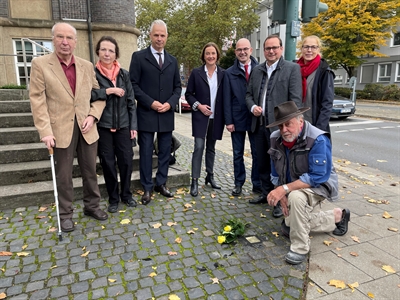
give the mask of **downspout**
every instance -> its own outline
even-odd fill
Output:
[[[90,60],[93,64],[94,63],[93,48],[92,30],[91,21],[91,9],[90,0],[87,0],[87,7],[88,15],[87,19],[88,27],[88,32],[89,48]]]

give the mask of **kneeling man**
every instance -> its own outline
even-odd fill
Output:
[[[271,135],[271,147],[268,152],[271,158],[271,179],[275,189],[268,194],[267,199],[269,205],[274,206],[280,201],[285,218],[282,223],[282,233],[291,239],[290,251],[284,258],[290,264],[299,264],[305,260],[310,248],[310,240],[309,235],[310,231],[319,232],[331,232],[335,235],[341,236],[347,233],[350,216],[350,211],[346,209],[335,208],[329,211],[313,213],[313,209],[323,200],[336,201],[338,197],[338,178],[333,166],[329,133],[322,131],[304,120],[302,113],[310,109],[306,108],[298,109],[294,101],[287,101],[274,108],[275,121],[267,126],[268,128],[278,126],[279,130],[274,131]]]

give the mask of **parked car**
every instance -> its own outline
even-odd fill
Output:
[[[354,115],[356,109],[354,103],[349,99],[338,95],[334,95],[333,107],[332,108],[331,118],[335,118],[344,119],[350,116]]]
[[[188,103],[185,98],[186,87],[182,87],[181,98],[180,96],[179,102],[176,106],[175,111],[178,112],[179,112],[179,104],[181,107],[181,111],[191,111],[191,107]]]

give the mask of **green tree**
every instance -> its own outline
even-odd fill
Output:
[[[224,56],[221,57],[220,62],[220,66],[225,69],[227,69],[233,65],[236,58],[235,51],[235,44],[233,44],[226,52]]]
[[[351,78],[354,73],[354,69],[364,62],[363,57],[367,56],[385,57],[385,55],[379,52],[380,47],[386,45],[386,39],[390,38],[400,21],[400,0],[323,0],[329,6],[328,11],[321,13],[309,23],[303,26],[302,31],[302,36],[315,35],[319,36],[324,43],[323,54],[324,58],[329,62],[332,68],[343,67]]]
[[[139,47],[142,48],[149,44],[149,40],[148,35],[151,22],[156,19],[162,19],[167,23],[168,29],[168,40],[166,49],[177,58],[179,63],[184,65],[188,73],[195,67],[201,65],[200,54],[204,45],[209,42],[214,42],[221,48],[226,40],[244,36],[247,33],[253,31],[259,24],[259,16],[254,12],[258,5],[257,0],[190,0],[186,1],[170,0],[136,0],[137,28],[141,30],[142,34],[139,41]]]

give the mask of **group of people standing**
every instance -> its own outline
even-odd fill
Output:
[[[234,65],[225,71],[217,65],[222,53],[214,42],[206,43],[201,53],[202,66],[193,70],[188,81],[186,98],[192,109],[192,129],[194,141],[190,195],[198,196],[203,153],[205,148],[206,184],[210,183],[213,188],[220,189],[214,177],[215,145],[221,138],[225,126],[231,134],[234,157],[234,188],[231,195],[241,195],[246,176],[243,156],[247,131],[250,142],[253,162],[251,174],[252,190],[260,195],[250,201],[251,205],[267,202],[274,207],[273,217],[286,216],[281,228],[294,241],[287,258],[288,263],[298,263],[304,260],[309,241],[306,236],[312,228],[334,230],[339,235],[346,234],[350,211],[337,209],[324,215],[311,215],[313,207],[326,198],[330,199],[337,190],[334,179],[329,131],[329,120],[333,99],[333,73],[320,55],[321,41],[315,36],[306,37],[301,43],[302,55],[298,63],[288,62],[282,58],[283,48],[281,39],[274,35],[266,38],[263,46],[266,63],[259,64],[253,57],[250,42],[241,38],[236,44]],[[96,155],[100,159],[109,198],[108,212],[115,213],[121,201],[131,208],[137,205],[130,190],[134,140],[138,140],[140,159],[140,179],[144,192],[140,199],[143,205],[150,203],[153,190],[169,198],[174,194],[166,187],[174,122],[174,108],[178,103],[181,92],[181,83],[177,60],[164,50],[168,36],[167,25],[161,20],[155,20],[150,27],[150,47],[132,54],[129,71],[122,69],[118,61],[120,53],[117,41],[113,37],[103,36],[98,42],[95,49],[99,59],[94,68],[91,63],[73,55],[77,40],[76,28],[66,23],[56,23],[52,29],[55,53],[32,60],[30,91],[31,106],[36,128],[47,148],[54,148],[60,209],[61,228],[65,233],[74,230],[72,201],[74,197],[72,174],[74,155],[76,151],[82,177],[83,187],[84,214],[99,220],[107,220],[108,214],[99,208],[100,196],[96,172]],[[311,208],[291,210],[294,191],[299,191],[319,197],[304,197],[302,204]],[[152,177],[152,159],[155,134],[158,140],[158,166],[154,185]],[[313,143],[318,143],[317,151],[313,152]],[[119,185],[116,165],[120,176]]]

